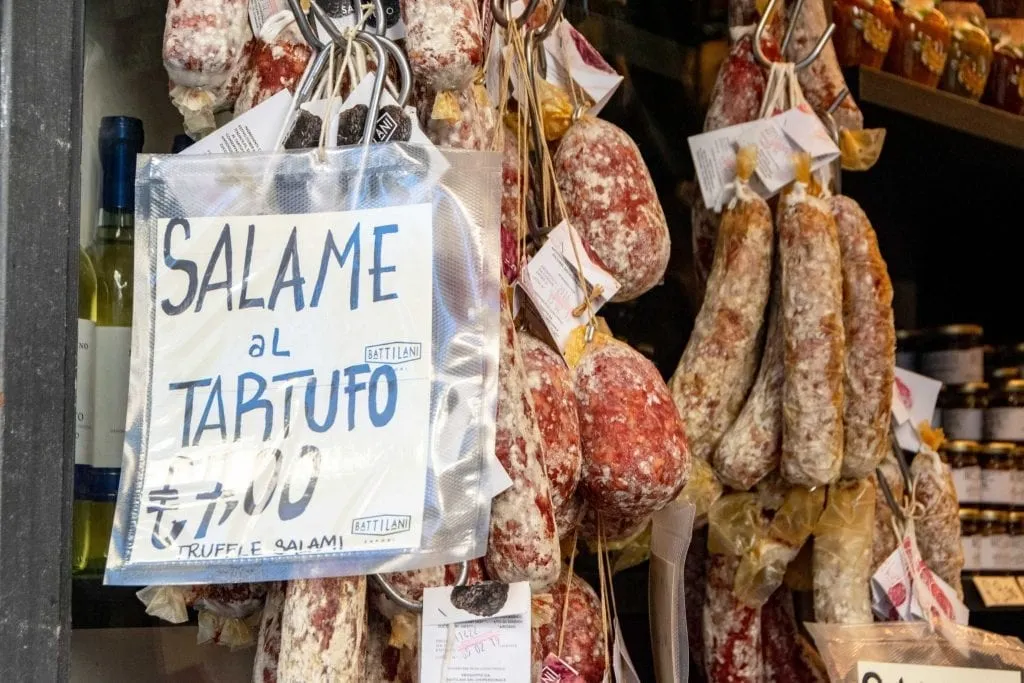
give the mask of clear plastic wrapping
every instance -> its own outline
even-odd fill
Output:
[[[487,541],[492,489],[487,463],[494,453],[498,342],[500,154],[450,151],[443,158],[431,147],[395,144],[274,154],[141,157],[137,177],[136,282],[130,393],[123,468],[106,581],[127,584],[247,582],[401,571],[463,561],[483,555]],[[264,386],[242,383],[254,373],[266,378]],[[306,501],[306,509],[297,517],[287,505]],[[174,392],[176,378],[192,387]],[[188,309],[168,321],[168,309]],[[365,340],[379,333],[380,346]]]

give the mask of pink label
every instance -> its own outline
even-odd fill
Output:
[[[584,678],[570,665],[553,653],[549,653],[544,659],[543,666],[538,679],[538,683],[586,683]]]

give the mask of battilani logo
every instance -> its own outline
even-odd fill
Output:
[[[358,518],[352,521],[352,534],[360,536],[391,536],[409,531],[411,527],[411,517],[407,515],[380,515],[371,517]]]
[[[367,346],[365,350],[365,363],[398,364],[419,360],[422,356],[422,344],[418,342],[404,342],[397,341],[377,345]]]

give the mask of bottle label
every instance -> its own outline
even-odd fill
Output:
[[[972,466],[951,469],[952,475],[959,502],[981,502],[982,498],[982,492],[981,469],[979,466]]]
[[[981,497],[983,502],[989,504],[1013,504],[1013,488],[1015,471],[997,470],[982,470],[981,477],[982,490]]]
[[[129,385],[131,338],[131,327],[97,326],[96,332],[95,375],[95,415],[93,467],[120,469],[122,460]]]
[[[946,384],[960,384],[983,381],[984,377],[984,359],[982,347],[968,349],[946,350],[929,352],[921,354],[921,373]]]
[[[1024,441],[1024,407],[999,407],[986,409],[984,416],[984,433],[986,439],[996,441]]]
[[[942,414],[942,427],[948,439],[955,440],[970,440],[977,441],[983,439],[983,417],[984,411],[980,409],[967,409],[957,408],[955,409],[943,409]]]
[[[95,322],[85,319],[78,319],[78,343],[76,377],[76,419],[75,464],[79,466],[91,466],[93,462],[94,434],[94,389],[95,367],[96,327]]]

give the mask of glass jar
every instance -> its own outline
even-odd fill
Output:
[[[971,324],[948,325],[929,331],[924,337],[920,359],[921,373],[946,384],[953,385],[984,381],[984,354],[982,346],[983,330],[981,326]]]
[[[997,572],[1006,570],[1008,562],[1008,551],[1010,547],[1009,524],[1009,513],[1005,511],[996,509],[983,509],[980,514],[980,518],[977,535],[981,537],[979,544],[979,570],[985,572]]]
[[[833,0],[833,20],[837,28],[832,37],[840,65],[845,67],[864,66],[877,69],[881,67],[890,46],[893,32],[897,25],[895,11],[890,0]]]
[[[964,556],[964,572],[979,571],[981,567],[981,538],[980,531],[981,511],[976,508],[966,508],[962,507],[959,512],[961,528],[961,539]]]
[[[897,330],[896,335],[896,359],[895,363],[897,367],[911,371],[916,371],[918,366],[918,356],[922,333],[917,330]]]
[[[1008,552],[1009,559],[1007,564],[1009,569],[1015,572],[1024,571],[1024,511],[1017,510],[1009,512],[1008,529],[1008,534],[1010,537]]]
[[[941,89],[978,102],[983,95],[992,61],[993,51],[992,44],[985,30],[974,22],[971,17],[961,16],[950,19],[951,37],[948,59],[939,85]]]
[[[940,459],[950,467],[958,498],[961,503],[977,503],[982,501],[982,472],[979,460],[980,445],[976,441],[968,440],[954,440],[943,443],[939,450]]]
[[[932,88],[936,87],[944,70],[952,35],[949,21],[937,10],[932,0],[905,0],[896,7],[897,26],[885,61],[885,70]]]
[[[1016,379],[1007,382],[1001,387],[997,388],[991,393],[988,406],[985,410],[984,417],[984,431],[986,439],[1019,443],[1024,443],[1024,380]]]
[[[982,502],[988,505],[1010,505],[1014,504],[1013,489],[1017,464],[1014,457],[1016,445],[1006,442],[983,443],[980,448],[979,457],[981,469],[981,496]]]
[[[987,86],[983,96],[982,102],[1017,115],[1024,115],[1024,21],[1017,19],[989,20],[989,35],[994,46],[992,64]]]
[[[984,382],[972,382],[965,384],[946,387],[940,404],[942,411],[942,427],[947,438],[953,440],[961,440],[980,441],[983,437],[983,424],[984,410],[987,406],[989,385]]]

